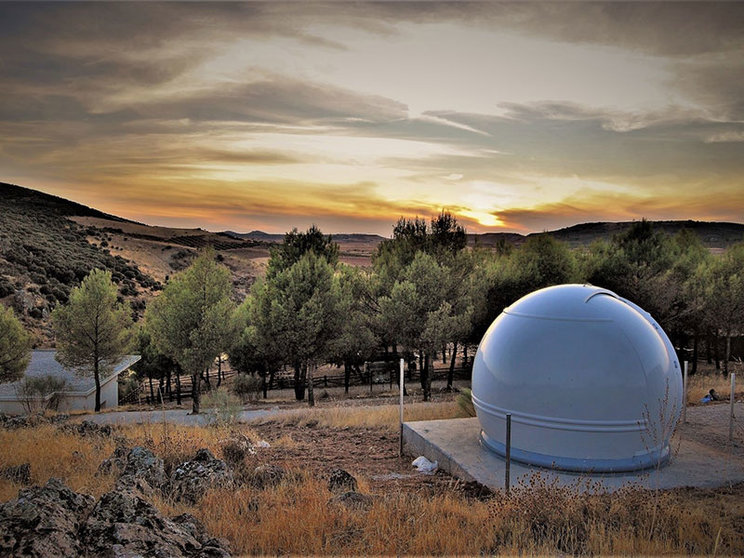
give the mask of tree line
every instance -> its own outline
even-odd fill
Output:
[[[312,375],[319,365],[329,363],[343,367],[347,391],[352,371],[382,355],[401,357],[419,368],[424,399],[430,399],[433,358],[450,350],[449,383],[451,387],[456,353],[475,347],[489,326],[505,307],[536,289],[562,283],[589,283],[609,289],[641,306],[655,317],[678,347],[693,345],[693,374],[703,345],[728,372],[732,338],[744,333],[744,243],[737,244],[720,254],[712,254],[694,233],[684,230],[672,237],[643,220],[612,238],[575,250],[546,234],[532,235],[517,249],[503,242],[494,249],[467,246],[466,231],[451,214],[444,212],[430,220],[401,218],[373,254],[371,270],[340,264],[338,244],[314,226],[302,233],[294,229],[271,251],[266,276],[257,280],[244,301],[233,300],[229,270],[218,262],[213,251],[203,251],[188,268],[172,277],[146,310],[144,323],[133,336],[142,358],[138,369],[150,374],[191,375],[193,413],[199,413],[202,382],[209,382],[209,367],[226,352],[234,369],[260,379],[265,393],[271,376],[287,366],[294,372],[295,398],[314,404]],[[90,340],[90,329],[72,334],[89,340],[77,343],[69,335],[75,324],[85,323],[91,307],[73,312],[77,294],[52,315],[62,360],[96,371],[96,353]],[[69,350],[83,344],[86,358],[70,357]],[[127,313],[110,295],[107,304],[112,312]],[[125,319],[113,320],[125,331],[132,331]],[[97,282],[106,279],[105,272],[94,271]],[[7,379],[15,376],[0,368],[0,377]]]

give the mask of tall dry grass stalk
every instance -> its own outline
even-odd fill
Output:
[[[230,540],[233,550],[240,554],[292,554],[311,555],[334,554],[372,555],[582,554],[709,554],[716,548],[720,553],[739,554],[744,552],[744,544],[737,531],[735,518],[708,517],[703,509],[688,505],[683,497],[665,492],[657,502],[650,499],[645,491],[629,488],[613,495],[583,494],[572,488],[562,488],[539,481],[515,489],[510,496],[498,495],[487,501],[469,499],[454,493],[437,494],[401,492],[376,496],[369,509],[350,509],[328,503],[331,496],[323,482],[300,474],[277,487],[264,490],[249,488],[215,491],[206,496],[192,513],[201,519],[212,533]]]
[[[36,484],[44,484],[51,477],[62,478],[70,488],[96,496],[103,494],[113,487],[114,479],[107,477],[95,476],[99,464],[112,453],[115,444],[112,440],[95,436],[83,438],[75,434],[63,432],[53,425],[42,425],[35,428],[12,430],[0,429],[0,468],[27,463],[31,463],[31,483]],[[0,478],[0,501],[6,501],[16,497],[20,485],[4,478]]]
[[[308,409],[297,409],[286,413],[277,418],[272,417],[272,422],[289,425],[302,426],[312,424],[317,426],[333,428],[356,427],[364,426],[369,427],[383,427],[397,432],[399,421],[399,408],[395,405],[368,407],[363,406],[349,407],[339,407]],[[462,417],[466,416],[455,401],[407,404],[404,408],[404,421],[436,420]]]
[[[688,377],[687,402],[692,405],[699,404],[701,399],[708,393],[710,389],[714,389],[720,397],[728,399],[730,392],[730,379],[728,375],[719,373],[707,373],[703,374],[696,374]],[[740,375],[737,372],[737,384],[740,383],[739,379]]]

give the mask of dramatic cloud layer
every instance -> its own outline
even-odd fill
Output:
[[[542,230],[589,220],[646,218],[742,220],[744,191],[744,3],[397,3],[0,3],[0,156],[1,180],[32,186],[141,221],[216,229],[283,231],[316,223],[329,232],[350,231],[388,233],[397,216],[431,215],[445,208],[455,212],[471,230]]]

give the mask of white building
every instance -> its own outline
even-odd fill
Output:
[[[22,393],[22,386],[25,378],[38,378],[49,376],[64,381],[64,386],[56,395],[59,399],[58,411],[65,412],[83,410],[95,411],[95,381],[93,376],[81,376],[73,370],[63,367],[55,358],[55,350],[34,350],[24,379],[11,383],[0,384],[0,413],[12,415],[27,414],[29,405],[34,409],[43,409],[55,394],[48,394],[42,397],[30,397]],[[126,355],[115,366],[112,373],[101,380],[101,409],[116,407],[118,403],[118,376],[141,359],[140,355]]]
[[[481,427],[481,441],[492,451],[504,456],[506,416],[511,414],[511,458],[529,464],[564,470],[592,472],[615,472],[636,470],[663,464],[669,457],[669,441],[682,409],[682,376],[675,352],[665,333],[647,312],[610,291],[588,285],[561,285],[533,292],[506,308],[490,327],[480,344],[474,363],[472,396]]]

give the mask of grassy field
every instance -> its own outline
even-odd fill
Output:
[[[365,469],[362,462],[380,455],[391,471],[406,471],[411,458],[397,459],[397,407],[381,407],[334,407],[319,409],[298,409],[276,421],[216,427],[181,427],[160,423],[115,428],[117,435],[125,437],[129,445],[144,445],[163,458],[167,470],[192,457],[198,448],[207,447],[219,458],[226,440],[238,433],[254,441],[269,439],[271,448],[246,457],[237,467],[238,472],[250,472],[258,465],[269,463],[284,466],[290,474],[277,487],[259,488],[247,483],[231,488],[211,491],[195,506],[178,505],[165,498],[156,498],[155,505],[166,514],[191,513],[203,521],[212,534],[228,539],[235,554],[414,554],[418,555],[535,554],[743,554],[744,548],[741,527],[744,523],[744,486],[715,489],[683,489],[659,492],[628,488],[610,496],[552,485],[541,478],[515,488],[509,496],[476,491],[442,473],[433,476],[398,474],[406,480],[378,481],[374,471],[384,470],[373,462]],[[72,489],[99,496],[113,487],[114,477],[96,475],[97,465],[115,449],[112,438],[84,437],[59,431],[54,425],[43,425],[32,429],[0,430],[0,447],[14,449],[0,455],[0,467],[31,462],[32,483],[44,483],[50,476],[61,477]],[[345,454],[348,459],[341,464],[358,476],[360,491],[373,497],[369,507],[357,509],[332,504],[324,473]],[[408,408],[406,420],[450,418],[461,412],[454,400],[430,404],[414,404]],[[0,480],[0,502],[14,498],[20,487],[9,480]]]

